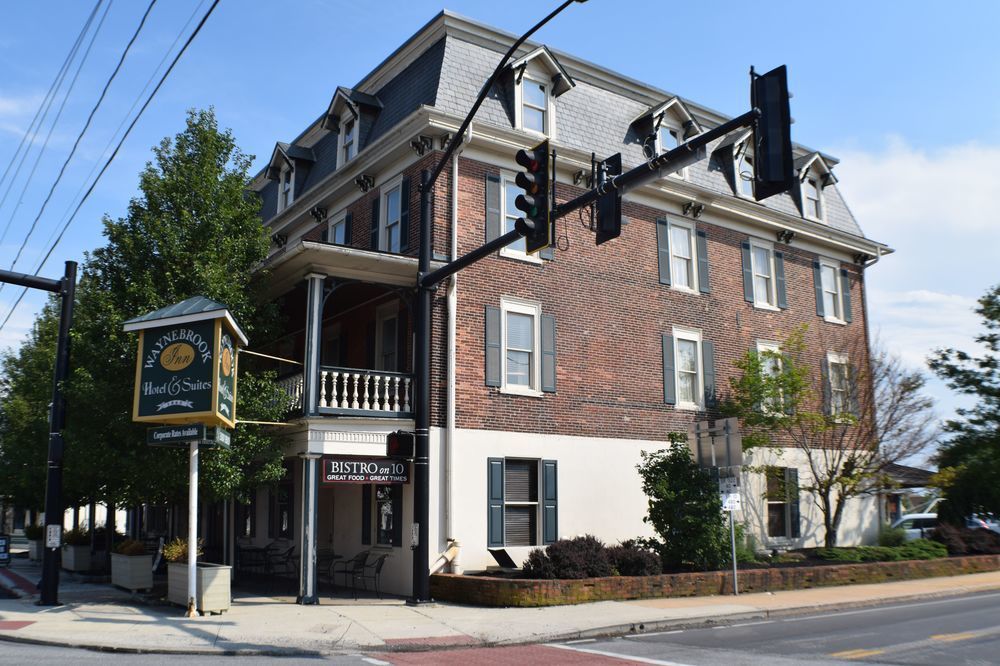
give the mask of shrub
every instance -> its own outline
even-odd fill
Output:
[[[946,547],[947,553],[954,556],[965,555],[968,551],[960,529],[947,523],[939,523],[931,536],[932,540],[942,544]]]
[[[620,542],[617,546],[607,547],[607,553],[614,570],[621,576],[641,576],[656,575],[662,573],[662,566],[659,554],[649,549],[643,542],[633,539]]]
[[[816,557],[833,562],[848,563],[935,559],[948,556],[948,552],[944,545],[933,541],[921,539],[908,542],[896,547],[878,546],[862,546],[850,548],[837,547],[833,548],[818,548],[814,553]]]
[[[835,547],[833,548],[819,548],[814,552],[815,556],[821,559],[831,561],[848,563],[861,562],[861,554],[854,548],[849,548]]]
[[[899,527],[894,528],[885,528],[879,536],[879,546],[888,547],[897,547],[903,545],[906,541],[906,533],[904,529]]]
[[[33,525],[25,525],[24,530],[25,538],[29,540],[38,540],[42,539],[44,532],[44,527],[40,525]]]
[[[188,557],[188,541],[178,537],[163,546],[163,557],[169,562],[186,562]],[[197,540],[197,556],[202,555],[202,539]]]
[[[145,555],[145,545],[140,541],[129,539],[125,539],[114,546],[114,552],[121,555],[132,556]]]
[[[926,539],[918,539],[907,543],[897,549],[901,556],[901,559],[908,559],[921,560],[942,558],[948,556],[948,550],[945,545],[938,542]]]
[[[75,546],[90,545],[90,536],[87,531],[80,529],[72,529],[65,532],[64,531],[63,540],[66,545]]]
[[[605,546],[600,540],[590,534],[572,539],[559,540],[549,545],[545,550],[538,549],[532,550],[523,566],[525,576],[531,578],[566,579],[576,579],[609,576],[614,572]]]
[[[965,544],[969,553],[974,554],[1000,554],[1000,534],[984,528],[976,528],[978,529],[965,530],[963,534]]]
[[[659,537],[658,549],[665,570],[712,570],[729,564],[731,559],[728,527],[722,513],[717,483],[695,463],[685,443],[687,436],[673,432],[669,437],[671,447],[652,453],[642,452],[642,461],[637,467],[642,480],[642,488],[648,499],[648,511],[644,521],[651,524]]]

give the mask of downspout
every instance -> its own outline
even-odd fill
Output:
[[[457,327],[457,281],[458,277],[457,273],[450,278],[447,294],[448,321],[447,328],[447,366],[446,431],[444,454],[445,507],[444,537],[450,544],[459,545],[454,537],[453,503],[453,456],[456,425],[456,369],[457,353],[456,349]],[[450,242],[450,260],[455,260],[458,256],[458,164],[459,154],[471,142],[472,128],[471,122],[468,129],[461,139],[461,144],[452,154],[450,178],[451,182]],[[451,573],[462,573],[456,554],[451,564]]]

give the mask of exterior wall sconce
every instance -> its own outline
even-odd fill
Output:
[[[776,235],[778,241],[786,244],[787,246],[793,240],[796,235],[794,231],[785,229],[787,230],[779,230]]]
[[[431,137],[420,135],[418,137],[410,141],[410,146],[419,156],[423,156],[428,151],[432,149],[433,145],[433,141]]]
[[[689,201],[682,206],[682,212],[685,217],[689,215],[696,219],[702,215],[704,209],[704,205],[693,201]]]
[[[367,174],[361,174],[355,178],[355,183],[363,193],[370,191],[374,186],[374,176]]]

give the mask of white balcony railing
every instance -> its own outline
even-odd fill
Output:
[[[359,369],[331,367],[321,367],[319,373],[317,404],[318,408],[336,413],[342,410],[347,411],[379,412],[383,415],[410,414],[411,407],[412,376],[399,373]],[[303,406],[304,384],[302,375],[298,374],[278,381],[292,399],[292,408],[301,410]]]
[[[302,410],[304,387],[303,375],[300,373],[282,379],[277,382],[280,387],[288,394],[291,399],[290,409],[295,410]]]

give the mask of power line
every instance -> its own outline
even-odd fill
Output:
[[[32,222],[28,231],[11,265],[11,270],[15,266],[23,251],[29,241],[55,190],[61,180],[81,141],[106,95],[109,88],[119,72],[131,48],[134,44],[157,0],[151,0],[136,29],[123,51],[115,68],[106,82],[99,97],[92,108],[83,127],[80,131],[73,145],[47,195],[38,213]]]
[[[75,57],[103,0],[98,0],[85,23],[50,87],[35,113],[34,117],[29,125],[3,174],[0,178],[0,185],[4,181],[17,159],[27,141],[28,145],[0,202],[0,209],[4,204],[12,186],[29,151],[49,109],[72,61]],[[42,120],[38,121],[41,115]],[[37,121],[39,125],[35,127]],[[31,135],[30,141],[27,139]]]
[[[0,244],[5,239],[8,231],[19,209],[30,186],[40,162],[44,154],[55,128],[58,124],[62,114],[85,64],[89,57],[92,48],[110,10],[112,2],[109,0],[105,10],[91,38],[77,67],[73,77],[46,135],[43,145],[38,153],[22,189],[17,202],[10,216],[0,239]],[[0,283],[0,292],[4,285]],[[42,128],[40,123],[38,129]],[[15,182],[11,180],[11,185]],[[44,115],[42,120],[44,124]]]
[[[179,60],[198,34],[218,4],[220,0],[214,0],[211,5],[183,46],[177,54],[145,102],[95,179],[91,184],[70,217],[64,225],[55,241],[33,274],[37,276],[52,253],[58,245],[66,231],[99,181],[101,177],[106,171],[140,118]],[[27,292],[27,288],[24,288],[16,301],[0,325],[0,332],[4,328]]]
[[[115,140],[128,121],[134,111],[156,78],[157,74],[164,66],[177,45],[205,4],[206,0],[201,0],[194,8],[157,65],[152,72],[141,90],[135,97],[128,110],[112,134],[104,147],[98,154],[101,157],[105,156],[114,144]],[[72,198],[60,220],[60,224],[64,223],[73,210],[74,204],[86,188],[88,183],[99,167],[100,162],[96,160],[91,169]],[[41,248],[47,247],[51,244],[59,229],[59,225],[55,226]],[[37,259],[43,253],[40,248]]]

